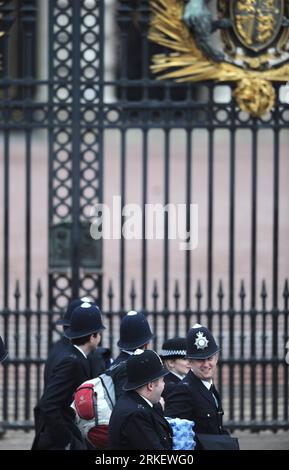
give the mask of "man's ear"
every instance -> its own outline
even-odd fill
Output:
[[[148,382],[150,383],[146,384],[147,390],[151,392],[153,389],[153,382]]]

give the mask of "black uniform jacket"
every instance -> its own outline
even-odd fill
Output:
[[[171,391],[166,398],[165,403],[165,416],[174,418],[176,417],[195,421],[194,431],[197,433],[212,434],[227,434],[227,432],[222,425],[222,419],[223,411],[221,406],[220,397],[217,391],[213,391],[218,401],[218,408],[211,392],[206,387],[199,378],[195,376],[193,372],[189,371],[185,378],[177,385]]]
[[[98,347],[94,352],[89,353],[87,357],[89,362],[90,368],[90,378],[94,378],[104,372],[106,368],[110,366],[110,351],[106,348]],[[50,376],[53,369],[56,361],[59,361],[59,357],[65,354],[69,348],[71,344],[70,340],[63,336],[61,339],[53,344],[48,356],[44,371],[44,389],[48,381],[48,377]]]
[[[115,388],[115,393],[116,399],[117,401],[124,392],[123,388],[125,384],[127,381],[126,362],[130,356],[129,354],[122,351],[121,351],[117,358],[115,360],[112,365],[106,372],[108,375],[112,376]]]
[[[64,351],[61,347],[60,349],[48,359],[45,390],[39,403],[35,410],[36,434],[32,449],[64,449],[69,443],[72,449],[77,449],[86,448],[83,442],[80,432],[75,423],[75,416],[74,412],[70,406],[73,400],[73,396],[77,387],[91,377],[89,362],[81,352],[71,344],[67,344]]]
[[[164,377],[165,386],[163,391],[162,396],[164,399],[165,401],[169,394],[181,380],[181,379],[171,372]]]
[[[128,450],[172,450],[171,429],[162,412],[159,406],[152,407],[139,395],[134,391],[130,391],[124,393],[117,402],[111,416],[109,427],[109,449]]]
[[[63,336],[61,339],[54,343],[49,351],[48,357],[46,363],[45,362],[44,375],[44,389],[46,388],[49,378],[57,362],[59,362],[60,357],[66,354],[70,347],[71,343],[69,339]]]

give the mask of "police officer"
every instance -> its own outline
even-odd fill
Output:
[[[6,359],[8,355],[8,351],[6,350],[1,336],[0,337],[0,363],[1,363]]]
[[[125,364],[129,357],[134,354],[135,349],[140,349],[147,350],[150,340],[154,337],[147,319],[143,313],[132,310],[127,313],[122,319],[120,325],[120,338],[117,344],[121,351],[110,369],[105,372],[112,376],[115,386],[116,399],[118,399],[123,392],[123,387],[126,381],[126,369]]]
[[[90,378],[90,368],[87,355],[96,348],[100,340],[100,333],[104,328],[101,317],[101,313],[98,307],[89,303],[83,303],[72,312],[70,327],[65,330],[65,336],[72,341],[67,347],[66,351],[55,358],[53,366],[47,379],[47,383],[36,413],[36,435],[32,449],[48,450],[63,449],[70,450],[86,448],[79,431],[75,423],[75,415],[70,405],[73,400],[73,396],[74,392],[79,385]]]
[[[124,388],[126,392],[120,397],[113,410],[109,425],[109,449],[130,450],[172,450],[171,428],[165,419],[161,407],[156,406],[159,402],[164,386],[164,376],[169,373],[163,366],[161,359],[153,350],[137,350],[135,355],[129,357],[126,363],[127,373],[127,381]]]
[[[103,372],[110,364],[110,349],[104,348],[98,346],[96,350],[88,354],[88,358],[90,365],[91,372],[90,374],[90,378],[94,378]],[[45,366],[44,373],[44,388],[45,388],[52,368],[53,369],[55,360],[59,360],[59,356],[62,354],[66,354],[67,349],[71,343],[71,341],[63,335],[58,341],[53,344],[48,356]],[[83,303],[88,303],[93,304],[93,301],[88,297],[84,297],[72,300],[69,304],[64,316],[56,322],[56,326],[62,326],[64,334],[66,329],[69,328],[72,312]]]
[[[186,356],[186,338],[179,337],[175,337],[167,340],[163,343],[161,352],[160,356],[169,372],[164,378],[165,383],[165,387],[162,395],[165,400],[168,394],[174,387],[178,383],[186,376],[190,369],[190,363]]]
[[[212,334],[206,327],[196,324],[189,331],[187,337],[187,357],[190,361],[191,369],[186,376],[168,395],[166,399],[165,415],[171,417],[177,417],[195,421],[195,433],[212,434],[227,434],[227,431],[223,428],[222,421],[223,412],[220,397],[213,383],[213,378],[217,367],[219,348]]]
[[[48,357],[45,364],[44,373],[44,389],[45,389],[50,375],[55,365],[55,361],[59,360],[60,355],[65,354],[71,343],[69,339],[64,336],[62,336],[59,340],[54,343],[49,351]],[[86,302],[91,303],[91,301],[88,297],[84,297],[80,299],[75,299],[70,302],[65,313],[61,319],[57,320],[55,324],[63,327],[63,333],[70,326],[70,322],[72,313],[74,309],[80,306],[81,304]]]

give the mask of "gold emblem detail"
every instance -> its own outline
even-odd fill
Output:
[[[270,0],[228,2],[224,0],[219,0],[219,11],[226,13],[229,5],[232,11],[233,5],[238,3],[240,16],[248,16],[259,3],[259,13],[269,18],[258,27],[259,21],[256,21],[256,13],[254,10],[255,20],[253,31],[249,32],[249,26],[245,28],[243,20],[237,25],[237,19],[232,30],[237,35],[236,28],[238,28],[239,39],[241,42],[241,28],[243,24],[243,40],[244,48],[258,48],[258,41],[271,43],[275,41],[275,50],[271,47],[258,56],[256,50],[251,55],[247,54],[235,45],[232,39],[232,34],[222,30],[221,36],[224,41],[227,57],[223,60],[217,61],[205,55],[203,51],[197,46],[194,36],[183,20],[184,6],[184,0],[150,0],[152,15],[149,38],[153,41],[172,51],[165,54],[157,54],[153,56],[153,61],[151,68],[159,80],[166,79],[173,79],[177,82],[198,82],[212,80],[218,82],[231,82],[237,84],[233,94],[241,109],[255,117],[259,117],[268,112],[273,108],[275,101],[275,92],[271,82],[288,82],[289,72],[288,53],[289,27],[286,25],[281,28],[281,23],[283,11],[283,1]],[[242,13],[242,6],[250,9]],[[274,20],[273,25],[269,19],[270,15]],[[279,58],[284,53],[285,61]],[[273,14],[273,3],[275,8]],[[274,68],[270,64],[274,63]]]

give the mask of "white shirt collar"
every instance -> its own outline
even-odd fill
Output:
[[[153,404],[146,398],[144,396],[140,395],[149,405],[152,409],[153,408]]]
[[[134,351],[130,351],[123,349],[121,349],[121,351],[129,355],[134,355]]]
[[[202,382],[209,391],[211,387],[213,383],[213,381],[211,380],[209,381],[201,380]]]
[[[87,357],[83,350],[78,346],[74,344],[73,346],[82,353],[85,358],[87,359]]]
[[[170,374],[171,373],[177,377],[181,380],[183,380],[183,378],[184,378],[186,374],[184,375],[182,375],[170,370]]]

